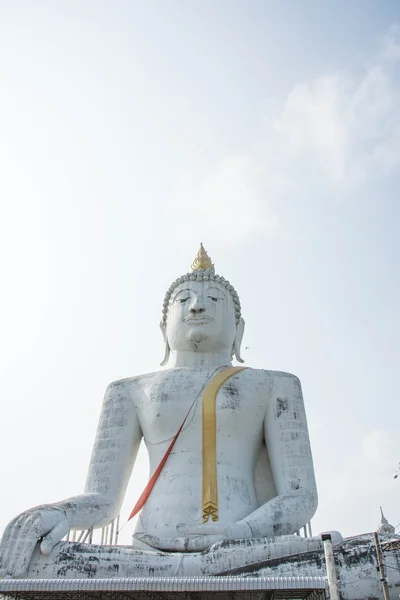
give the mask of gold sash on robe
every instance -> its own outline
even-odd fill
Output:
[[[221,387],[232,377],[247,367],[227,367],[218,373],[209,383],[204,391],[202,399],[202,503],[203,523],[207,522],[211,514],[212,521],[218,521],[218,497],[217,474],[216,443],[216,398]]]

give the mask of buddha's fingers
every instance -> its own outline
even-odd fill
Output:
[[[0,547],[0,576],[5,577],[9,572],[9,564],[12,559],[14,548],[19,538],[20,531],[27,517],[23,514],[14,518],[7,526],[3,534]]]
[[[214,544],[222,541],[227,538],[222,535],[201,535],[189,537],[171,538],[165,538],[161,539],[155,536],[146,534],[142,534],[139,536],[134,536],[141,541],[155,548],[166,551],[190,552],[197,551],[201,552]]]
[[[30,521],[31,517],[26,518],[26,516],[20,515],[9,524],[10,531],[10,535],[7,537],[9,544],[7,549],[2,556],[2,567],[0,572],[1,576],[9,576],[13,577],[23,574],[23,570],[21,570],[21,564],[23,561],[23,553],[26,541],[26,537],[29,533],[31,525]]]
[[[9,549],[9,540],[11,533],[9,529],[9,524],[4,531],[2,537],[0,541],[0,576],[4,578],[5,572],[5,568],[7,560]]]
[[[209,548],[213,545],[223,541],[227,538],[223,535],[199,535],[189,538],[187,538],[187,542],[185,548],[186,552],[202,551]]]
[[[173,546],[174,539],[162,539],[156,536],[148,534],[139,534],[132,536],[141,542],[142,542],[156,549],[167,550],[171,550],[175,549],[174,544]]]
[[[8,568],[11,575],[16,576],[21,576],[25,574],[32,556],[33,551],[39,539],[43,534],[43,521],[40,514],[33,514],[27,518],[21,529],[12,554],[10,557]]]
[[[68,519],[64,519],[54,527],[45,537],[42,542],[40,547],[41,551],[44,555],[48,555],[56,544],[69,532],[69,526],[67,520]]]
[[[222,524],[218,522],[209,522],[201,524],[195,525],[190,525],[182,523],[177,525],[177,531],[182,534],[195,535],[226,535],[226,524]]]
[[[8,551],[8,535],[6,535],[6,531],[5,531],[1,539],[0,546],[0,577],[4,577],[6,574],[6,566]]]
[[[166,551],[173,551],[184,552],[187,548],[189,538],[160,538],[156,536],[148,534],[141,534],[135,537],[142,542],[143,542],[155,548]]]

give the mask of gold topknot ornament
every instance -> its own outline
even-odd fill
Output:
[[[208,270],[215,274],[215,269],[213,264],[205,249],[204,248],[201,242],[200,248],[191,266],[192,271],[204,270]]]

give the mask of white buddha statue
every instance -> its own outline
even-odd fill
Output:
[[[53,549],[52,556],[57,553],[58,544],[68,531],[105,527],[119,514],[141,440],[144,438],[150,459],[150,472],[154,473],[187,415],[186,420],[172,450],[142,508],[136,527],[132,552],[141,557],[152,554],[151,565],[155,565],[155,552],[192,554],[192,562],[214,544],[228,540],[264,540],[294,534],[312,518],[317,508],[317,492],[303,400],[298,378],[285,372],[251,369],[232,369],[232,356],[241,362],[240,349],[244,327],[238,295],[228,281],[217,275],[202,245],[190,272],[176,280],[166,294],[161,325],[165,344],[164,370],[114,382],[107,388],[89,468],[85,492],[54,504],[35,507],[16,517],[6,528],[0,548],[0,576],[21,576],[27,573],[33,552],[39,540],[42,563]]]

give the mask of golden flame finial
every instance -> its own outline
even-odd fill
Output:
[[[211,260],[203,246],[201,242],[200,248],[191,266],[191,271],[206,270],[211,270],[214,274],[215,270]]]

